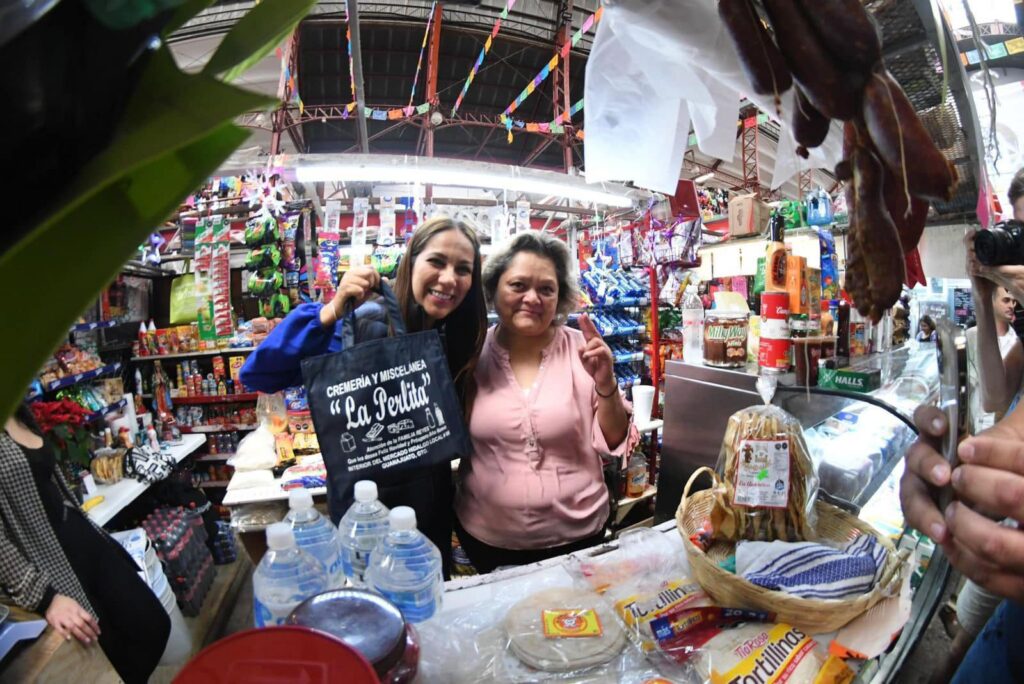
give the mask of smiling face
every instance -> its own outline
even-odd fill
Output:
[[[543,335],[550,327],[556,315],[559,291],[555,265],[551,260],[530,252],[521,252],[516,254],[499,280],[494,300],[495,308],[502,324],[512,333],[527,336]]]
[[[445,318],[461,304],[471,286],[475,253],[472,243],[458,229],[450,229],[436,234],[428,240],[412,265],[411,282],[413,299],[420,304],[431,322]]]

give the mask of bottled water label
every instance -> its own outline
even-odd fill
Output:
[[[277,626],[284,625],[287,618],[293,609],[298,605],[299,601],[285,603],[261,602],[258,598],[254,598],[254,620],[256,627],[260,628],[270,626]]]
[[[439,603],[434,586],[430,586],[414,591],[388,591],[380,587],[374,587],[379,593],[398,607],[407,621],[412,622],[422,622],[432,617],[439,608]]]
[[[342,567],[344,574],[354,581],[360,583],[365,583],[365,576],[371,551],[360,550],[351,548],[347,546],[343,546],[340,554]]]

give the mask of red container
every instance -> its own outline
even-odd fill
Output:
[[[787,321],[789,316],[789,296],[787,292],[764,292],[761,296],[761,310],[762,326],[766,321],[775,320]]]
[[[789,367],[789,354],[791,341],[789,338],[779,339],[766,338],[762,335],[759,342],[758,359],[759,366],[763,369],[781,372],[786,372]]]

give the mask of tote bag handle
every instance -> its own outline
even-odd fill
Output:
[[[406,328],[397,299],[391,288],[382,277],[376,291],[383,299],[387,318],[395,335],[406,335]],[[355,307],[351,304],[346,304],[346,314],[343,320],[342,331],[343,348],[349,348],[359,342],[356,332],[356,327]]]

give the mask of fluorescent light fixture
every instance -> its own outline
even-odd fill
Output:
[[[287,159],[286,163],[295,164],[295,178],[300,182],[367,182],[409,184],[415,183],[503,190],[546,196],[562,197],[582,202],[621,208],[633,207],[644,192],[622,185],[607,183],[588,184],[583,178],[555,172],[504,165],[459,160],[403,156],[351,154],[347,155],[328,154],[324,155],[301,155]]]
[[[715,177],[714,172],[708,172],[697,177],[693,179],[693,183],[702,183],[707,181]]]

